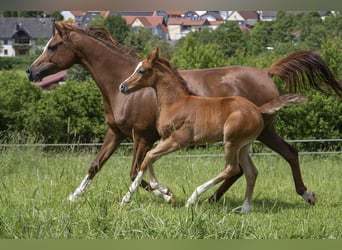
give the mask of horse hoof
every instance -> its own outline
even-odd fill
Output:
[[[76,200],[77,198],[78,197],[72,194],[71,193],[68,197],[68,201],[72,203],[74,203]]]
[[[214,196],[210,196],[208,199],[209,204],[212,204],[216,202],[216,198]]]
[[[168,201],[169,204],[173,206],[176,205],[176,198],[171,192],[170,197]]]
[[[305,191],[305,193],[303,195],[304,200],[308,202],[311,205],[315,205],[316,199],[314,192],[309,192]]]

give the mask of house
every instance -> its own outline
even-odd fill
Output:
[[[277,13],[279,12],[275,11],[259,11],[258,14],[259,12],[259,17],[261,21],[275,21],[277,17]]]
[[[227,19],[227,21],[235,21],[240,25],[245,25],[254,26],[259,19],[259,15],[258,15],[257,11],[235,11],[231,13],[231,14]]]
[[[0,56],[16,56],[29,55],[35,53],[36,49],[45,44],[47,40],[51,38],[53,34],[53,22],[51,18],[0,18]]]
[[[208,28],[212,26],[211,25],[210,23],[207,19],[203,19],[199,17],[194,17],[190,18],[169,18],[168,21],[168,28],[169,36],[170,40],[177,40],[187,35],[189,32],[194,31],[198,31],[204,28]]]
[[[131,26],[133,28],[139,28],[139,27],[152,29],[151,30],[152,34],[158,36],[160,40],[161,39],[164,40],[168,40],[168,30],[164,19],[163,16],[140,16],[136,17],[132,16],[124,16],[125,19],[127,24]]]
[[[222,21],[224,20],[219,11],[207,11],[199,16],[202,17],[200,18],[206,19],[211,22],[214,21]]]

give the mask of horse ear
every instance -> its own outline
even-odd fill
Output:
[[[154,62],[159,58],[159,50],[156,46],[152,52],[149,57],[148,60],[153,63]]]
[[[62,38],[64,33],[62,24],[57,22],[54,22],[54,31],[57,32],[58,32],[58,33]]]

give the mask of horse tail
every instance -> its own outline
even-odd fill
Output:
[[[261,113],[266,114],[273,114],[280,110],[282,107],[286,106],[290,106],[307,102],[307,98],[301,95],[297,94],[284,94],[286,95],[281,95],[270,101],[261,106],[260,109]]]
[[[290,93],[296,93],[298,89],[309,87],[313,88],[325,94],[330,95],[336,94],[338,96],[342,99],[342,83],[335,78],[328,66],[318,54],[312,51],[298,51],[274,63],[268,68],[270,75],[278,77],[285,82],[284,93],[288,89]]]

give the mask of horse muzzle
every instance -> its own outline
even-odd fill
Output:
[[[128,85],[124,82],[125,83],[121,83],[119,87],[119,91],[124,94],[129,94],[129,89]]]

